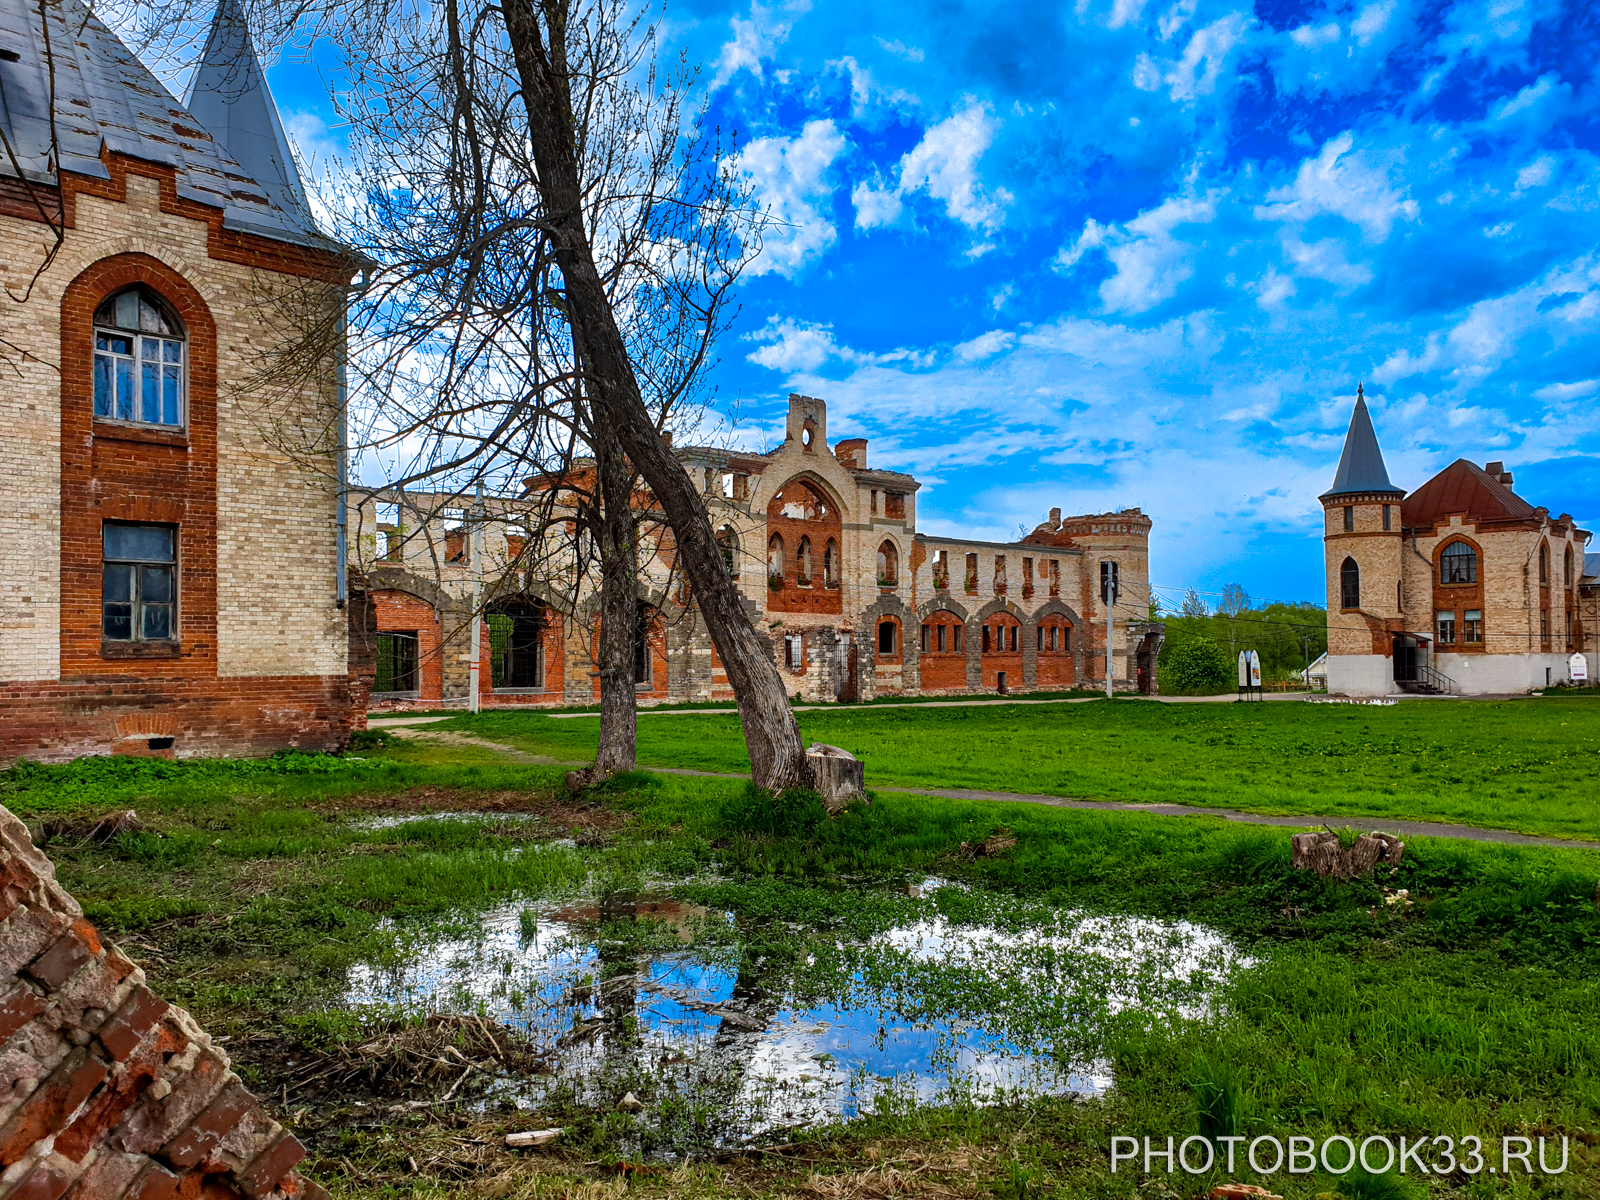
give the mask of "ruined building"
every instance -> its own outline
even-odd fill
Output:
[[[283,341],[278,298],[338,305],[349,268],[313,223],[271,97],[234,0],[223,1],[186,101],[177,101],[80,0],[0,0],[0,120],[8,153],[0,156],[0,235],[5,245],[0,429],[7,474],[0,540],[0,764],[18,755],[58,759],[93,753],[218,754],[337,746],[364,708],[363,686],[351,676],[333,479],[336,463],[298,465],[276,450],[255,419],[263,397],[251,387],[263,350]],[[315,431],[337,426],[337,362],[322,382],[275,401],[273,420]]]
[[[1513,492],[1513,476],[1500,461],[1478,465],[1460,458],[1410,494],[1391,481],[1360,389],[1333,487],[1323,495],[1329,641],[1326,684],[1331,695],[1378,696],[1399,691],[1452,694],[1514,694],[1569,680],[1573,655],[1586,655],[1589,679],[1596,673],[1600,556],[1584,554],[1590,535],[1564,513],[1556,517]]]
[[[1112,618],[1113,682],[1118,689],[1153,691],[1162,626],[1149,622],[1148,517],[1136,510],[1061,519],[1059,512],[1018,542],[998,543],[933,536],[916,530],[917,482],[911,475],[870,466],[864,438],[828,444],[826,405],[813,397],[790,396],[785,441],[767,455],[681,447],[677,456],[705,494],[730,573],[737,577],[753,622],[768,636],[791,693],[811,701],[866,699],[887,695],[991,693],[1104,686],[1105,608],[1098,597],[1102,564],[1115,564],[1122,590]],[[560,555],[531,556],[517,498],[474,498],[436,496],[382,497],[352,509],[353,553],[372,596],[377,625],[375,703],[410,706],[464,702],[470,683],[472,613],[480,610],[479,698],[481,704],[587,704],[599,697],[594,652],[599,581],[575,576]],[[709,636],[677,571],[669,530],[647,525],[639,591],[638,690],[642,701],[731,699]]]

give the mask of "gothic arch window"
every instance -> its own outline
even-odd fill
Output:
[[[1470,544],[1458,540],[1448,544],[1440,555],[1440,584],[1469,584],[1476,583],[1478,578],[1478,560],[1476,551]]]
[[[186,333],[176,314],[163,298],[147,287],[137,286],[120,291],[104,301],[94,314],[94,414],[99,418],[178,428],[186,422]]]
[[[837,588],[839,584],[839,550],[837,542],[830,537],[826,544],[824,552],[824,586],[830,588]]]
[[[736,578],[739,574],[739,551],[737,534],[731,526],[725,525],[717,530],[715,537],[728,574]]]
[[[877,553],[877,575],[879,587],[897,587],[898,575],[898,550],[891,541],[885,541],[880,546]]]
[[[1360,574],[1359,567],[1353,558],[1347,557],[1342,564],[1340,575],[1341,591],[1341,608],[1346,609],[1360,608]]]
[[[812,545],[809,536],[802,536],[797,548],[796,559],[798,582],[801,587],[811,587],[812,577]]]
[[[1564,586],[1571,587],[1573,582],[1573,553],[1570,547],[1565,550],[1564,557],[1563,580]]]
[[[1539,562],[1539,582],[1546,585],[1549,581],[1549,552],[1548,543],[1540,545]]]
[[[803,425],[801,436],[802,448],[807,451],[815,451],[816,424],[812,418],[807,417]]]
[[[769,586],[776,590],[782,588],[785,574],[784,547],[782,536],[774,534],[769,540],[767,569],[769,581]]]

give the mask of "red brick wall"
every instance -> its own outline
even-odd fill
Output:
[[[1075,682],[1075,668],[1072,652],[1065,648],[1069,643],[1065,639],[1071,636],[1072,627],[1066,619],[1057,614],[1040,619],[1037,626],[1044,631],[1045,644],[1048,648],[1051,628],[1057,629],[1057,650],[1042,649],[1037,652],[1036,663],[1036,686],[1040,688],[1072,686]]]
[[[981,652],[983,634],[981,627],[978,636],[981,655],[982,683],[983,688],[998,688],[998,672],[1006,672],[1008,689],[1022,689],[1023,683],[1020,622],[1009,614],[997,613],[985,619],[983,625],[991,630],[990,651]],[[1010,650],[1012,630],[1016,630],[1018,649],[1014,652]],[[999,649],[996,643],[1000,636],[1004,637],[1004,649]]]
[[[418,700],[438,702],[442,699],[442,642],[440,624],[433,606],[409,593],[392,589],[373,591],[372,596],[378,632],[415,632],[418,643]],[[487,630],[484,630],[484,651],[487,656]]]
[[[941,610],[929,615],[924,625],[935,631],[929,634],[928,648],[920,654],[921,688],[925,690],[966,689],[966,648],[964,638],[961,650],[953,650],[955,629],[964,628],[961,618],[949,611]],[[942,625],[945,629],[945,650],[939,652],[936,629]]]

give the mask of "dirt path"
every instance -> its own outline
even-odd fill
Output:
[[[962,789],[945,789],[882,785],[873,790],[960,800],[1035,804],[1060,808],[1133,812],[1172,817],[1213,817],[1236,823],[1298,829],[1347,826],[1362,831],[1381,831],[1412,836],[1448,837],[1499,844],[1552,846],[1600,851],[1600,842],[1531,835],[1459,824],[1402,819],[1384,819],[1356,816],[1282,815],[1251,813],[1232,809],[1160,803],[1101,801],[1045,795]],[[541,765],[580,767],[589,763],[530,754],[487,739],[446,731],[394,728],[396,737],[493,750],[514,762]],[[661,774],[722,779],[748,779],[748,775],[682,768],[642,765],[640,769]],[[408,724],[445,718],[409,718]],[[1038,701],[1033,703],[1069,703],[1075,701]]]

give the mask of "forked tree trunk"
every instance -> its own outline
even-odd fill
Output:
[[[522,88],[547,235],[564,282],[570,314],[583,343],[586,391],[599,404],[599,414],[654,494],[674,532],[680,562],[736,695],[755,784],[772,791],[809,782],[800,733],[769,646],[747,618],[736,583],[726,573],[705,505],[687,473],[662,442],[641,395],[626,348],[593,257],[582,214],[566,36],[568,0],[505,0],[502,9]]]
[[[600,734],[592,777],[595,782],[634,768],[636,751],[636,716],[635,642],[638,635],[637,554],[631,508],[631,475],[618,442],[602,433],[597,439],[597,488],[602,508],[595,528],[601,567],[600,614],[597,653],[601,698]]]

